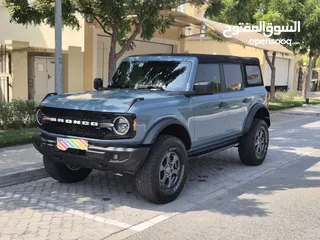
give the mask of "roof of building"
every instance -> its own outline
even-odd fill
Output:
[[[237,35],[233,35],[232,38],[224,38],[228,41],[239,44],[244,46],[248,46],[259,49],[268,51],[281,53],[286,54],[292,54],[294,53],[282,45],[278,43],[270,43],[273,39],[267,37],[260,33],[254,32],[241,32]],[[206,19],[201,19],[206,26],[213,30],[217,33],[222,37],[223,37],[223,33],[226,29],[231,27],[231,25],[226,24]],[[259,44],[252,44],[253,42],[257,42]]]
[[[224,40],[227,41],[244,46],[247,46],[263,50],[285,54],[292,54],[294,53],[282,45],[278,43],[274,43],[272,44],[268,43],[271,39],[267,37],[260,33],[254,32],[247,32],[249,33],[242,32],[237,35],[233,35],[232,38],[227,38],[222,34],[225,30],[231,27],[231,25],[209,20],[208,19],[195,17],[181,12],[175,11],[161,11],[162,16],[173,16],[175,20],[172,26],[181,27],[194,27],[201,28],[202,25],[206,25],[208,28],[212,30],[215,35]],[[252,44],[252,40],[256,40],[260,44]]]
[[[254,57],[242,57],[225,55],[221,55],[201,54],[190,54],[183,53],[179,54],[151,54],[139,55],[129,56],[132,57],[153,56],[164,56],[171,57],[169,56],[176,57],[195,57],[198,59],[199,63],[243,63],[253,65],[259,65],[260,63],[259,59]]]

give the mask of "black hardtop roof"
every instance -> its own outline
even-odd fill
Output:
[[[199,63],[242,63],[252,65],[260,65],[260,62],[258,58],[252,57],[242,57],[225,55],[221,55],[201,54],[189,54],[184,53],[180,54],[151,54],[139,55],[129,56],[132,57],[155,56],[160,56],[171,57],[169,56],[178,57],[195,57],[198,59]]]

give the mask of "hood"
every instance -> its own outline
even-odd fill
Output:
[[[85,92],[73,94],[57,95],[51,96],[45,99],[41,104],[41,106],[48,107],[60,108],[78,110],[94,111],[105,112],[114,112],[121,113],[126,111],[130,106],[133,100],[137,98],[144,98],[145,100],[152,99],[166,99],[174,96],[171,92],[167,91],[158,91],[136,90],[104,90],[106,91],[101,91]]]

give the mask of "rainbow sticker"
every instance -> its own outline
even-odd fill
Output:
[[[65,151],[70,148],[74,149],[83,150],[88,150],[88,141],[79,139],[71,139],[57,138],[57,148],[62,151]]]

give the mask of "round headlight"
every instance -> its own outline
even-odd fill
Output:
[[[45,116],[41,109],[38,109],[36,112],[36,120],[39,125],[43,125],[44,121],[44,118]]]
[[[122,136],[123,135],[127,134],[130,129],[130,124],[128,120],[124,117],[120,117],[122,116],[118,117],[113,121],[114,125],[113,129],[115,133]]]

